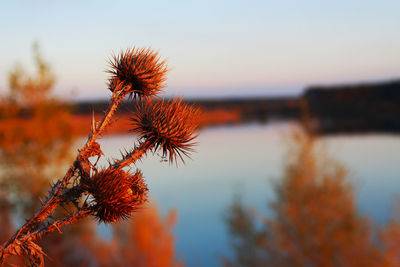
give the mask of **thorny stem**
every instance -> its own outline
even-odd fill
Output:
[[[25,237],[37,232],[40,225],[44,220],[50,216],[63,200],[63,192],[70,180],[74,175],[76,170],[80,169],[81,155],[84,155],[86,151],[90,148],[95,141],[112,122],[112,118],[124,96],[123,92],[121,91],[112,97],[110,104],[104,115],[94,128],[88,138],[87,142],[82,148],[74,161],[61,181],[57,181],[49,193],[49,195],[39,211],[24,224],[2,247],[0,251],[0,264],[2,264],[5,258],[11,255],[10,253],[5,253],[12,251],[14,246],[15,240],[19,239],[23,240]],[[52,231],[57,228],[48,227]],[[88,214],[84,216],[90,215]]]
[[[101,120],[96,124],[93,116],[91,131],[85,144],[78,152],[77,156],[63,178],[59,180],[53,185],[39,211],[33,216],[0,248],[0,266],[4,260],[11,255],[20,255],[28,253],[30,257],[35,259],[34,264],[44,265],[43,257],[44,253],[35,242],[45,234],[56,230],[60,231],[63,226],[70,224],[90,215],[98,215],[96,210],[85,200],[83,204],[79,206],[79,202],[84,194],[93,195],[86,187],[85,181],[90,180],[91,170],[97,173],[97,169],[87,158],[96,155],[100,157],[102,153],[99,144],[95,142],[112,123],[112,118],[123,99],[126,95],[141,96],[145,101],[148,96],[153,96],[160,91],[166,70],[163,62],[158,62],[157,54],[152,54],[152,50],[137,50],[133,49],[115,59],[117,63],[112,63],[111,73],[115,76],[110,79],[110,90],[113,92],[110,103]],[[133,164],[150,150],[159,146],[157,142],[142,140],[136,148],[122,155],[122,159],[110,162],[110,166],[120,170],[128,165]],[[76,212],[69,212],[62,217],[55,220],[52,216],[57,207],[64,207],[68,202],[75,205]],[[143,84],[137,91],[132,89],[132,79],[135,81],[139,79],[139,84]],[[170,126],[166,125],[164,130],[171,131]],[[183,138],[182,147],[187,140]],[[170,119],[176,119],[168,113]],[[122,73],[122,78],[118,76]]]
[[[123,157],[123,158],[119,160],[114,162],[113,166],[118,168],[122,168],[134,163],[139,159],[149,150],[154,146],[154,144],[149,142],[144,142],[130,152],[126,153]]]
[[[105,114],[95,127],[96,128],[91,130],[95,131],[89,135],[89,138],[85,145],[80,152],[78,156],[86,152],[100,135],[103,133],[107,126],[109,126],[112,122],[112,118],[114,114],[122,100],[124,95],[120,93],[113,97],[109,106],[105,113]]]
[[[42,227],[25,235],[20,238],[18,243],[23,243],[31,240],[35,240],[45,234],[56,230],[60,231],[61,228],[66,225],[71,224],[92,214],[93,212],[92,210],[85,208],[86,209],[81,209],[74,213],[69,214],[69,216],[65,217],[45,226]],[[18,254],[17,247],[20,245],[14,242],[3,249],[1,253],[0,264],[6,257],[13,255]]]

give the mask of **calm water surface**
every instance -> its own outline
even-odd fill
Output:
[[[150,196],[164,214],[175,208],[178,212],[178,221],[175,228],[177,256],[186,262],[188,266],[219,266],[218,256],[229,255],[229,239],[223,217],[235,194],[239,192],[243,197],[244,202],[268,213],[267,203],[274,198],[271,182],[282,175],[284,163],[284,156],[287,150],[286,138],[291,128],[288,123],[281,124],[252,125],[211,128],[201,131],[198,141],[197,151],[185,165],[181,164],[178,168],[165,162],[160,162],[160,156],[150,155],[137,165],[143,172],[150,189]],[[322,141],[326,146],[330,155],[344,163],[350,170],[351,181],[356,187],[356,196],[360,212],[368,215],[378,222],[384,223],[389,217],[391,199],[400,192],[400,136],[369,134],[367,135],[346,135],[323,137]],[[130,134],[103,138],[100,143],[105,154],[118,157],[120,148],[131,148],[135,139]],[[101,232],[107,236],[107,229],[101,225]]]

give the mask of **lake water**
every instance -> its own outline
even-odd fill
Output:
[[[228,233],[223,219],[223,215],[231,203],[235,194],[240,192],[245,203],[267,212],[267,202],[275,198],[270,181],[280,177],[283,171],[284,157],[287,147],[284,136],[290,131],[291,127],[288,123],[275,123],[264,125],[249,125],[209,128],[201,131],[198,140],[197,152],[185,164],[178,167],[160,161],[160,157],[150,155],[137,165],[144,173],[150,190],[150,196],[164,214],[174,207],[178,213],[178,220],[175,230],[177,256],[189,266],[219,266],[218,257],[230,254]],[[384,134],[367,134],[363,135],[340,135],[321,138],[331,156],[343,163],[350,169],[351,179],[356,188],[356,197],[360,212],[368,215],[380,223],[386,222],[389,216],[391,199],[400,192],[400,136]],[[105,154],[117,157],[121,148],[131,148],[135,139],[130,134],[103,138],[100,142]],[[101,225],[101,232],[107,236],[107,229]]]

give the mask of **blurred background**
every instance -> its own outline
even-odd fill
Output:
[[[89,133],[91,116],[101,117],[111,93],[107,90],[108,64],[113,55],[132,47],[153,47],[168,63],[170,70],[164,97],[183,96],[185,101],[203,109],[196,153],[183,165],[170,165],[155,154],[138,163],[150,188],[151,203],[126,222],[110,226],[89,220],[65,229],[63,235],[55,233],[45,237],[41,243],[48,255],[47,266],[377,266],[400,266],[400,223],[399,219],[400,157],[400,2],[395,0],[373,1],[343,1],[325,2],[308,0],[296,3],[285,1],[106,1],[4,1],[0,1],[0,96],[0,241],[4,242],[39,206],[51,183],[64,173]],[[129,133],[129,108],[133,103],[125,102],[119,113],[119,120],[100,141],[103,152],[110,157],[117,157],[121,149],[132,147],[136,137]]]

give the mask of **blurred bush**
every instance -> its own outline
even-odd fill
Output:
[[[358,213],[355,201],[353,188],[347,179],[348,174],[344,166],[328,156],[321,146],[316,146],[316,139],[299,130],[295,130],[293,134],[283,177],[275,184],[275,192],[276,198],[270,205],[273,215],[265,216],[259,213],[254,209],[244,206],[241,200],[237,198],[230,207],[226,217],[226,222],[232,238],[233,258],[225,258],[222,263],[226,266],[400,266],[400,253],[399,242],[400,224],[398,220],[392,219],[384,229],[375,228],[368,218],[363,216]]]
[[[9,91],[0,98],[0,196],[3,209],[9,205],[15,208],[22,208],[24,214],[28,215],[39,206],[39,197],[43,195],[50,181],[62,173],[62,167],[71,157],[71,146],[73,141],[71,129],[69,126],[70,116],[69,112],[58,99],[51,97],[51,93],[55,80],[48,64],[42,59],[37,45],[34,45],[34,61],[37,73],[32,77],[18,64],[9,75]]]
[[[46,261],[46,265],[51,266],[102,266],[106,267],[119,266],[157,267],[165,266],[183,266],[183,264],[175,260],[174,239],[172,229],[176,221],[176,213],[172,210],[165,218],[160,217],[156,206],[152,204],[138,211],[132,219],[113,225],[113,236],[109,242],[98,236],[95,225],[92,220],[86,220],[77,227],[75,226],[68,228],[68,232],[63,235],[57,233],[53,233],[43,240],[40,244],[49,255],[49,257]]]

